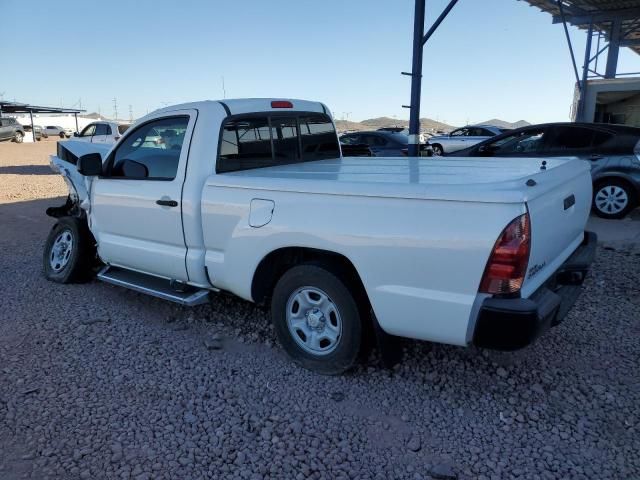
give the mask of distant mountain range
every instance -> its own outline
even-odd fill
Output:
[[[401,120],[383,116],[364,120],[360,122],[356,122],[344,120],[335,120],[338,131],[352,131],[375,130],[384,127],[403,127],[408,128],[409,120]],[[421,131],[442,131],[449,132],[457,127],[428,118],[420,118]],[[498,126],[496,127],[509,129],[520,128],[531,124],[524,120],[513,122],[509,122],[498,119],[493,119],[482,122],[477,122],[477,124],[484,124]]]
[[[495,119],[488,120],[483,122],[479,122],[479,124],[493,125],[500,128],[513,129],[520,128],[531,125],[531,123],[524,120],[520,120],[516,122],[509,122],[502,120],[493,118]]]

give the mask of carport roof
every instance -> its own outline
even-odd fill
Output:
[[[65,113],[76,114],[84,112],[86,110],[54,107],[39,106],[22,103],[5,101],[0,100],[0,112],[5,113]]]
[[[587,30],[592,19],[594,31],[599,31],[609,37],[612,28],[611,19],[615,17],[620,19],[623,34],[620,46],[627,46],[640,55],[640,0],[562,0],[562,5],[567,23]],[[537,7],[553,16],[553,23],[561,23],[562,19],[557,0],[524,0],[532,6]]]

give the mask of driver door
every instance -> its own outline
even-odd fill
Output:
[[[183,233],[181,211],[181,193],[185,175],[190,142],[197,115],[196,110],[179,110],[164,113],[126,132],[125,137],[109,155],[104,165],[104,175],[95,179],[91,193],[91,229],[97,239],[99,257],[108,264],[172,279],[188,281],[185,260],[187,250]]]

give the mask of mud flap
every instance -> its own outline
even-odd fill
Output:
[[[372,311],[372,322],[374,326],[376,346],[380,354],[381,360],[384,367],[391,369],[402,361],[403,357],[402,339],[399,337],[391,335],[384,331],[380,325],[374,313]]]

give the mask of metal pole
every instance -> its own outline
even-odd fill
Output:
[[[609,48],[607,58],[605,73],[605,78],[612,79],[610,78],[615,78],[617,69],[621,32],[622,21],[618,18],[611,21],[611,31],[609,41]]]
[[[577,66],[571,41],[567,26],[562,3],[562,0],[558,0],[558,5],[564,28],[566,38],[569,49],[576,80],[576,84],[577,82],[578,86],[580,81]]]
[[[584,115],[587,85],[587,80],[589,69],[589,62],[591,55],[591,49],[593,29],[593,21],[591,21],[589,25],[585,50],[585,54],[581,84],[579,101],[578,108],[578,114],[576,117],[576,121],[583,122],[585,121]]]
[[[31,129],[33,141],[35,144],[36,140],[36,135],[34,126],[32,110],[29,110],[30,115]]]
[[[424,45],[429,39],[437,29],[455,5],[458,0],[451,0],[450,2],[424,36],[422,43]]]
[[[79,131],[78,125],[77,112],[74,113],[76,128],[76,132],[80,132]]]
[[[422,75],[423,43],[424,22],[425,14],[425,4],[426,0],[415,0],[414,25],[412,68],[411,75],[412,79],[411,84],[411,97],[410,110],[409,133],[408,156],[418,156],[419,152],[420,114],[421,85]]]

